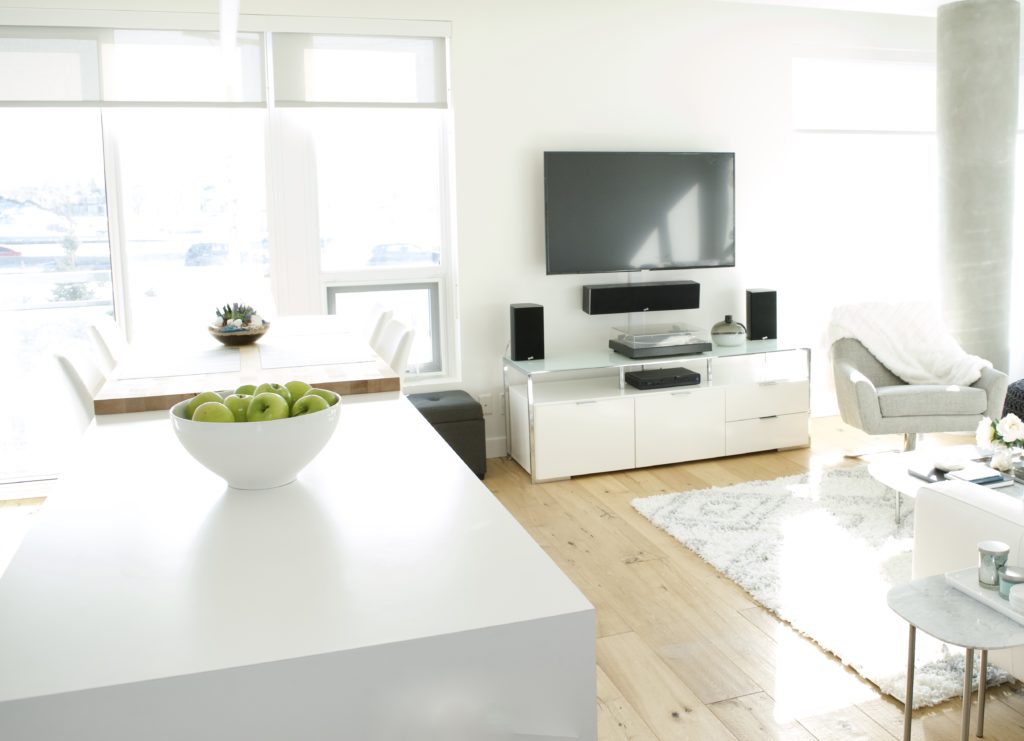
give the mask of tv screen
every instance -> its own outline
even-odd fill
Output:
[[[735,198],[734,153],[714,152],[544,152],[544,170],[546,257],[548,275],[735,266]]]

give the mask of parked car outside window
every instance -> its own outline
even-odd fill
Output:
[[[404,243],[389,243],[387,244],[378,244],[373,249],[367,264],[374,265],[384,265],[400,263],[413,263],[440,264],[440,252],[427,250],[416,245]]]

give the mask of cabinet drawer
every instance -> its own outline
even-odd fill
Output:
[[[776,352],[756,353],[748,355],[718,358],[711,360],[711,378],[714,385],[726,385],[756,383],[768,381],[799,380],[808,379],[808,356],[805,350],[789,350]]]
[[[800,413],[757,419],[749,419],[725,423],[726,455],[735,455],[757,451],[809,445],[808,413]]]
[[[702,388],[661,393],[652,392],[634,397],[636,436],[636,466],[641,467],[723,456],[725,449],[724,403],[725,395],[724,389]]]
[[[770,381],[754,384],[745,384],[726,388],[726,399],[725,418],[727,422],[764,417],[791,414],[809,411],[809,387],[808,381]]]
[[[534,478],[541,480],[606,471],[627,469],[635,467],[634,444],[634,406],[632,398],[623,398],[536,405],[535,410],[535,459],[533,469]]]

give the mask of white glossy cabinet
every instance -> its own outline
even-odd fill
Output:
[[[721,456],[726,454],[725,423],[724,419],[725,393],[723,389],[705,387],[690,389],[674,389],[664,392],[651,392],[633,397],[635,421],[635,458],[637,467],[659,465]]]
[[[809,445],[808,418],[809,381],[805,380],[785,381],[776,380],[726,387],[725,424],[725,455],[735,455],[762,450],[804,446]]]
[[[539,480],[568,477],[574,475],[635,468],[634,449],[634,408],[632,399],[618,398],[614,399],[593,399],[538,405],[535,411],[535,446],[538,451],[535,475]]]
[[[698,460],[809,444],[809,350],[782,348],[774,341],[756,341],[739,348],[719,348],[703,355],[676,359],[676,363],[701,373],[701,385],[640,391],[622,382],[625,370],[637,367],[637,363],[614,353],[592,357],[516,362],[505,359],[506,416],[509,453],[538,481],[609,471]],[[519,383],[510,382],[510,370],[523,376]]]

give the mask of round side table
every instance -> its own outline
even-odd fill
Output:
[[[895,587],[888,592],[887,600],[889,607],[909,623],[907,678],[903,740],[910,741],[913,697],[916,630],[920,629],[940,640],[966,649],[961,734],[961,741],[968,740],[970,722],[973,662],[975,649],[980,651],[977,737],[983,737],[988,651],[1024,645],[1024,625],[1004,615],[963,593],[947,582],[943,574],[920,579]]]

